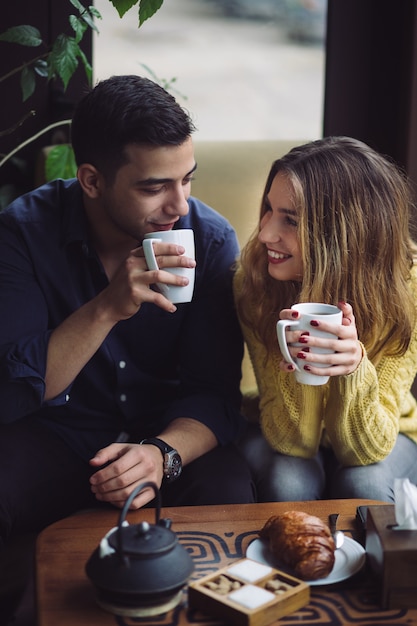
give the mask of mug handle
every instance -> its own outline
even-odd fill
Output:
[[[160,242],[163,240],[154,238],[155,239],[143,239],[142,245],[147,265],[150,270],[159,270],[159,267],[156,258],[153,246],[153,242]]]
[[[159,270],[159,267],[156,258],[154,250],[153,243],[162,241],[162,239],[156,238],[151,239],[145,239],[142,241],[142,245],[144,252],[146,262],[149,270]],[[156,283],[157,290],[164,296],[169,299],[168,290],[167,286],[163,283]]]
[[[295,321],[285,320],[281,320],[276,323],[276,328],[278,340],[281,352],[286,362],[293,364],[296,370],[301,371],[297,363],[293,359],[288,349],[285,331],[287,327],[291,327],[298,326],[299,322]]]

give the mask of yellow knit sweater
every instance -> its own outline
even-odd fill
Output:
[[[277,342],[268,353],[249,327],[241,323],[257,382],[260,400],[260,422],[264,435],[272,447],[283,454],[308,458],[314,456],[321,444],[331,447],[339,461],[345,465],[365,465],[380,461],[388,455],[394,446],[398,432],[402,432],[417,442],[417,404],[410,390],[417,372],[417,326],[414,332],[408,350],[403,357],[389,357],[381,359],[376,368],[368,358],[365,349],[363,358],[355,372],[346,376],[331,377],[326,385],[312,386],[297,383],[293,374],[280,371],[279,364],[282,358]],[[239,269],[235,276],[234,286],[235,294],[241,291],[242,277]],[[417,266],[412,269],[412,281],[417,300]]]

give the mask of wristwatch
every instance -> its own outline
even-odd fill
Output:
[[[163,462],[164,478],[172,482],[179,477],[182,471],[182,461],[178,451],[159,438],[147,438],[140,441],[140,445],[145,444],[153,445],[159,448],[163,457]]]

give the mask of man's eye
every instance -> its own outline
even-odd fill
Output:
[[[144,187],[143,192],[148,194],[150,195],[154,195],[160,193],[162,189],[162,187],[157,187],[159,188],[145,188]]]
[[[195,177],[193,176],[189,176],[191,177],[188,177],[184,179],[183,180],[183,185],[186,185],[190,183],[195,180]]]

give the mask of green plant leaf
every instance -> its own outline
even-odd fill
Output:
[[[67,179],[72,178],[76,175],[77,168],[72,147],[70,144],[60,144],[53,147],[48,153],[45,164],[45,173],[46,181],[50,181],[59,178]]]
[[[49,56],[50,69],[49,70],[49,78],[51,78],[55,75],[57,75],[62,79],[65,89],[67,88],[68,84],[78,65],[77,57],[80,55],[80,48],[74,38],[66,36],[65,34],[60,34],[57,38],[53,46],[53,48]]]
[[[188,100],[187,96],[183,94],[173,87],[173,84],[177,82],[177,77],[173,77],[170,79],[159,78],[153,70],[147,65],[143,63],[139,63],[149,74],[155,82],[162,86],[165,90],[169,91],[174,92],[185,100]]]
[[[80,57],[83,64],[88,81],[89,85],[93,84],[92,83],[93,73],[92,67],[83,51],[80,49],[79,53],[79,57]]]
[[[159,10],[163,3],[163,0],[140,0],[139,7],[139,27],[148,19],[151,17]]]
[[[113,5],[119,13],[119,17],[122,18],[124,14],[136,4],[140,3],[141,0],[110,0]]]
[[[87,10],[90,14],[95,16],[101,18],[101,16],[98,10],[92,5],[86,7],[79,1],[81,0],[70,0],[71,4],[76,8],[77,8],[80,14],[83,14]]]
[[[3,41],[11,43],[15,43],[26,46],[33,47],[38,47],[42,42],[42,38],[38,29],[29,25],[22,25],[13,27],[0,34],[0,41]]]
[[[90,28],[94,30],[98,33],[99,32],[94,22],[94,17],[100,19],[101,19],[101,15],[97,9],[93,6],[89,6],[87,9],[79,0],[70,0],[71,4],[79,11],[80,15],[77,19],[84,21]],[[69,17],[75,17],[74,15]]]
[[[80,14],[84,11],[86,10],[84,6],[80,1],[81,0],[70,0],[70,3],[78,10]]]
[[[102,19],[102,17],[99,11],[93,6],[89,6],[88,8],[90,13],[93,17],[95,17],[99,19]]]
[[[72,28],[75,33],[75,39],[78,44],[82,39],[86,30],[87,30],[88,26],[85,21],[83,21],[79,18],[74,15],[69,15],[69,22]]]
[[[22,99],[24,103],[34,92],[36,86],[36,82],[35,73],[31,67],[25,66],[21,72],[20,81],[22,92]]]
[[[93,30],[99,33],[99,31],[95,23],[94,18],[88,11],[86,11],[80,15],[80,20],[84,21],[88,27],[89,27]],[[99,13],[99,17],[101,18],[101,16]]]

